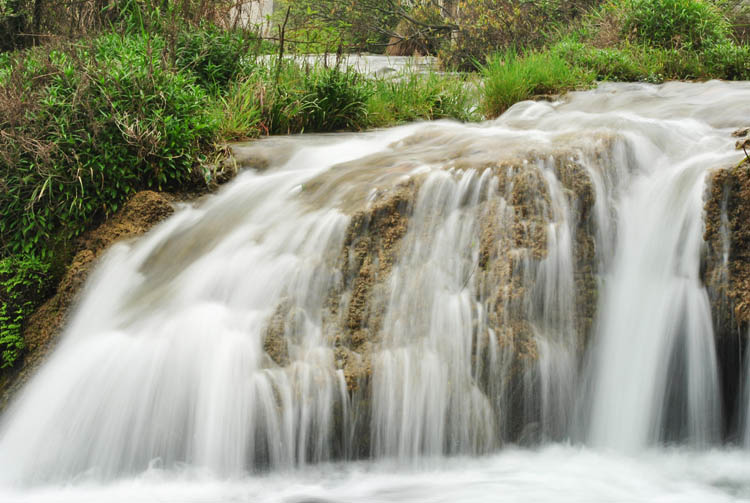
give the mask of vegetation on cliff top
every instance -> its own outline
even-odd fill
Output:
[[[3,366],[12,365],[24,346],[21,336],[24,319],[49,292],[67,263],[76,237],[118,209],[134,192],[147,188],[173,190],[204,187],[212,179],[225,142],[276,134],[368,129],[423,119],[452,118],[465,121],[497,116],[517,101],[591,86],[597,79],[660,82],[669,79],[750,78],[750,50],[745,42],[743,11],[729,0],[579,0],[573,1],[469,0],[434,2],[298,0],[279,11],[277,40],[267,41],[251,31],[238,29],[230,14],[233,2],[115,0],[68,3],[51,0],[0,0],[0,54],[0,348]],[[445,68],[471,71],[465,73],[410,75],[400,78],[366,78],[337,64],[304,64],[281,57],[285,52],[387,50],[395,49],[437,54]]]

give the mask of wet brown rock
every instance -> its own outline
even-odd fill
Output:
[[[264,350],[275,364],[283,367],[289,364],[289,350],[287,342],[287,333],[286,328],[290,314],[290,307],[287,301],[280,303],[270,321],[265,334],[263,345]]]
[[[527,356],[535,355],[532,329],[530,325],[531,301],[529,287],[538,265],[548,254],[547,226],[553,219],[550,208],[550,195],[540,171],[530,165],[498,168],[499,190],[510,205],[503,210],[497,200],[484,203],[487,207],[483,218],[479,260],[480,276],[478,296],[491,299],[489,306],[490,324],[495,328],[499,339],[518,346],[520,352]],[[576,223],[575,238],[576,327],[582,347],[586,342],[593,322],[597,297],[594,230],[591,221],[591,210],[595,200],[594,189],[586,169],[577,163],[560,159],[555,165],[555,173],[563,188]],[[513,221],[511,233],[499,223]]]
[[[372,370],[371,357],[385,310],[384,293],[391,270],[398,254],[400,242],[406,232],[413,199],[418,191],[418,180],[410,179],[391,188],[380,192],[375,201],[352,214],[337,265],[342,274],[342,280],[331,289],[327,298],[323,315],[323,330],[334,348],[334,357],[337,367],[342,370],[350,392],[355,392],[368,380]],[[264,349],[275,363],[281,366],[289,365],[289,345],[295,331],[289,312],[291,308],[283,300],[269,322],[264,341]]]
[[[359,347],[359,351],[357,352],[342,346],[338,346],[335,351],[336,355],[336,360],[338,368],[342,369],[346,380],[347,388],[350,392],[356,392],[363,388],[372,373],[372,363],[370,357],[372,353],[372,344],[368,342],[363,342]]]
[[[479,260],[466,282],[474,285],[476,298],[482,303],[487,320],[475,322],[473,341],[475,364],[486,370],[488,358],[483,348],[488,348],[491,336],[508,356],[494,375],[508,371],[503,377],[509,388],[520,387],[536,364],[540,354],[536,339],[533,284],[541,262],[548,256],[548,233],[551,224],[559,224],[549,189],[549,173],[558,179],[574,220],[575,284],[575,329],[584,348],[593,319],[597,296],[594,230],[591,215],[596,196],[587,169],[575,159],[578,151],[523,153],[520,146],[499,161],[487,161],[487,151],[474,152],[459,145],[454,159],[447,164],[454,170],[474,170],[478,177],[490,169],[495,198],[482,192],[472,210],[479,220],[478,244]],[[400,256],[422,177],[411,177],[405,182],[395,181],[414,169],[409,156],[390,154],[336,167],[306,184],[303,193],[313,209],[337,200],[337,208],[351,216],[336,267],[341,276],[331,288],[322,310],[323,334],[331,343],[336,368],[342,370],[350,393],[368,394],[374,354],[388,334],[382,332],[389,294],[392,268]],[[276,365],[288,365],[289,352],[294,353],[294,331],[287,306],[280,306],[269,322],[264,348]],[[421,160],[425,154],[418,147],[438,140],[410,137],[399,141],[398,148],[414,149]],[[478,374],[480,381],[489,379],[489,373],[482,369]],[[378,187],[371,185],[374,170],[378,170]],[[597,147],[603,150],[612,145],[604,138]],[[375,194],[374,199],[363,207],[369,194]],[[447,159],[437,158],[433,162],[445,164]],[[431,229],[429,214],[424,229]],[[427,149],[427,155],[434,155],[433,149]]]
[[[705,225],[704,238],[707,247],[703,277],[711,299],[717,337],[723,337],[746,333],[750,315],[750,164],[746,161],[740,165],[732,168],[715,170],[709,175],[705,197]]]
[[[342,361],[342,368],[350,390],[356,390],[360,382],[368,378],[372,370],[371,355],[386,307],[383,303],[388,296],[376,294],[384,292],[393,265],[398,255],[400,242],[406,233],[413,201],[418,189],[418,181],[411,179],[382,194],[378,199],[367,208],[354,214],[349,225],[340,262],[344,280],[341,286],[331,292],[329,305],[334,306],[326,321],[337,333]],[[346,291],[352,292],[347,302],[338,309],[339,300]]]
[[[416,194],[417,184],[413,179],[384,194],[368,208],[353,215],[348,231],[341,260],[344,277],[344,290],[351,289],[352,293],[344,314],[344,323],[350,334],[348,338],[352,349],[356,351],[367,341],[372,342],[380,327],[385,307],[374,301],[373,292],[384,286],[397,256],[400,242],[406,232],[413,199]]]
[[[557,164],[556,169],[558,178],[567,190],[566,196],[572,209],[577,223],[575,231],[575,260],[576,330],[579,335],[581,347],[585,347],[588,340],[596,313],[598,294],[596,275],[596,250],[594,234],[594,226],[591,215],[595,200],[594,188],[589,175],[585,168],[579,164],[574,162],[564,161]]]
[[[706,244],[701,271],[710,301],[715,335],[717,359],[720,373],[722,397],[725,413],[725,431],[732,431],[732,418],[741,417],[738,398],[741,394],[740,384],[743,378],[741,374],[748,341],[747,335],[750,324],[750,163],[743,161],[739,166],[715,170],[708,175],[704,199],[705,221],[704,240]]]
[[[91,250],[96,256],[116,241],[132,238],[142,234],[173,213],[174,209],[170,198],[166,195],[151,191],[143,191],[135,194],[119,211],[97,228],[87,233],[81,238],[78,248],[82,250]]]

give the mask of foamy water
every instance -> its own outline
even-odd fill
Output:
[[[704,182],[709,171],[739,162],[730,133],[750,118],[750,84],[711,82],[702,84],[608,85],[552,103],[519,103],[497,120],[473,126],[446,122],[418,124],[371,133],[272,139],[237,148],[240,154],[263,162],[264,170],[248,170],[200,206],[184,208],[139,241],[116,245],[99,265],[58,348],[1,419],[0,430],[0,501],[702,501],[737,501],[749,498],[750,466],[747,451],[722,446],[723,438],[744,434],[724,431],[710,307],[700,274]],[[359,259],[351,225],[358,211],[366,211],[403,189],[411,194],[397,248],[369,258],[373,286],[360,322],[348,317],[359,287],[350,272]],[[587,340],[579,331],[582,323],[577,283],[585,272],[597,287],[596,314]],[[280,319],[277,337],[287,350],[283,362],[266,352],[265,341],[272,319]],[[593,193],[590,207],[583,208],[565,173],[577,175]],[[372,373],[358,377],[361,391],[349,391],[346,372],[359,365]],[[577,261],[582,242],[594,247],[588,265]],[[346,340],[355,328],[366,343],[360,347]]]

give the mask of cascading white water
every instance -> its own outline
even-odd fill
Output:
[[[700,253],[702,242],[702,198],[706,159],[699,157],[687,165],[655,166],[656,173],[638,176],[633,183],[634,190],[624,197],[619,209],[620,242],[629,242],[632,246],[619,248],[604,291],[595,372],[592,378],[595,389],[591,436],[594,442],[623,448],[640,449],[669,434],[685,435],[693,441],[704,444],[718,439],[720,403],[711,314],[708,298],[699,276]]]
[[[469,171],[455,179],[449,172],[440,172],[428,178],[420,190],[401,257],[393,273],[383,330],[383,352],[377,355],[373,375],[373,450],[376,455],[412,458],[419,454],[442,455],[446,445],[451,452],[476,452],[493,444],[494,420],[490,401],[478,388],[471,369],[472,322],[483,309],[470,294],[471,273],[477,260],[477,219],[473,212],[480,198],[493,190],[487,175],[478,180],[475,172]]]
[[[311,464],[367,458],[387,460],[369,468],[352,460],[347,470],[364,470],[369,489],[380,486],[385,493],[360,492],[376,501],[401,498],[402,484],[388,474],[419,459],[486,454],[512,442],[537,444],[569,440],[631,452],[669,442],[705,445],[720,440],[721,404],[710,307],[700,276],[703,194],[707,170],[738,162],[729,133],[750,117],[750,84],[710,82],[705,84],[607,85],[551,103],[519,103],[498,120],[476,126],[444,122],[414,125],[366,134],[276,139],[250,145],[251,155],[268,159],[265,171],[248,170],[201,206],[184,208],[138,242],[116,245],[99,265],[58,348],[4,416],[0,432],[0,476],[9,498],[43,500],[51,494],[32,487],[76,481],[110,480],[92,493],[74,492],[72,498],[107,498],[104,486],[132,495],[119,479],[152,487],[142,473],[158,473],[153,484],[169,488],[169,473],[196,484],[231,476],[219,499],[253,499],[260,494],[235,481],[274,480],[252,472],[290,470]],[[553,446],[537,452],[508,450],[493,459],[488,476],[497,481],[523,479],[536,458],[550,470],[569,457],[581,477],[601,464],[605,479],[635,458]],[[333,498],[356,493],[348,476],[320,492],[309,488],[304,474],[318,473],[310,467],[295,473],[301,490],[262,498]],[[672,454],[662,480],[651,480],[654,497],[672,477],[690,476],[679,454]],[[715,496],[709,479],[684,494]],[[559,497],[552,488],[543,494],[518,491],[519,500]],[[562,491],[573,501],[587,495],[572,485]],[[444,477],[453,477],[457,464],[444,460]],[[736,473],[732,477],[748,492],[750,478]],[[454,501],[478,497],[454,488]],[[422,488],[412,499],[440,499]],[[661,454],[651,453],[645,464],[657,467]],[[745,458],[728,452],[734,463]]]

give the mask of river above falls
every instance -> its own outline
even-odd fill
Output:
[[[350,69],[364,75],[371,77],[393,77],[404,76],[405,74],[434,72],[438,70],[437,58],[433,56],[391,56],[372,54],[346,54],[338,55],[332,52],[331,54],[289,55],[285,56],[286,59],[292,60],[299,64],[330,67],[337,66]],[[272,60],[278,57],[275,55],[264,56],[264,60]]]

